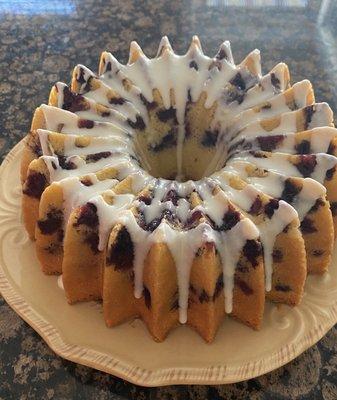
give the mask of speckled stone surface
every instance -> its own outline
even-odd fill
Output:
[[[185,51],[193,34],[199,34],[206,53],[211,55],[224,38],[231,41],[235,59],[239,61],[253,48],[261,49],[264,72],[281,60],[289,65],[293,81],[309,78],[314,86],[317,100],[329,102],[333,109],[337,111],[337,43],[336,36],[337,2],[332,2],[325,16],[321,13],[321,25],[317,24],[321,1],[276,0],[277,7],[252,7],[253,1],[237,1],[241,6],[228,6],[235,1],[210,0],[206,1],[156,1],[62,0],[46,0],[40,1],[9,0],[0,2],[0,113],[1,119],[0,156],[4,157],[8,150],[26,134],[34,108],[46,100],[51,86],[57,80],[69,81],[72,67],[77,63],[82,63],[95,70],[101,50],[110,50],[121,60],[126,62],[128,46],[131,40],[137,39],[148,55],[154,55],[161,36],[167,34],[177,52]],[[212,386],[174,386],[163,388],[141,388],[104,373],[66,361],[56,356],[32,329],[24,322],[0,298],[0,400],[22,399],[164,399],[200,400],[205,399],[316,399],[337,400],[337,327],[333,328],[320,342],[285,367],[256,379],[234,385]],[[290,7],[292,3],[307,5],[304,7]]]

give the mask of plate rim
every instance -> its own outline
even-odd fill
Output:
[[[272,371],[290,362],[310,347],[317,343],[333,326],[337,321],[337,300],[326,309],[329,315],[323,322],[308,331],[295,342],[290,345],[286,344],[266,357],[258,361],[251,361],[234,369],[228,374],[226,364],[212,366],[203,368],[199,367],[180,367],[158,368],[154,370],[144,368],[129,364],[121,359],[98,351],[94,349],[80,346],[75,343],[66,342],[63,338],[60,329],[56,328],[41,315],[23,296],[11,283],[7,276],[2,263],[0,263],[0,293],[9,306],[29,325],[34,329],[54,352],[59,356],[70,361],[80,364],[114,375],[131,383],[146,387],[190,384],[203,385],[226,384],[239,382],[257,377]],[[26,139],[24,138],[11,149],[4,159],[0,167],[0,182],[3,173],[22,149]],[[287,357],[279,357],[279,354],[287,354]],[[205,344],[206,347],[212,344]]]

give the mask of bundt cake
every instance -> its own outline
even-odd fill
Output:
[[[324,273],[330,263],[337,217],[337,131],[333,126],[333,114],[327,103],[315,103],[313,88],[307,79],[291,86],[288,67],[281,62],[265,75],[261,74],[259,50],[254,50],[239,64],[234,63],[229,42],[224,42],[213,59],[204,55],[198,38],[194,36],[188,52],[180,57],[173,52],[168,39],[163,37],[156,58],[148,59],[136,42],[131,42],[130,57],[126,65],[119,63],[110,52],[102,54],[97,75],[81,64],[75,67],[70,87],[63,83],[56,83],[51,90],[48,105],[42,105],[36,109],[23,153],[21,175],[23,190],[22,206],[24,223],[30,238],[36,241],[36,251],[44,274],[61,274],[68,303],[102,299],[105,322],[110,327],[134,317],[141,317],[155,340],[162,341],[174,326],[186,323],[196,329],[206,341],[211,342],[226,313],[257,330],[262,322],[265,299],[294,306],[300,302],[307,273]]]

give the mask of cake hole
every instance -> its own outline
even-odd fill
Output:
[[[148,122],[142,129],[136,128],[135,145],[136,153],[142,167],[154,177],[183,182],[189,180],[198,180],[215,172],[224,165],[227,154],[227,147],[220,137],[214,120],[217,104],[207,109],[205,105],[206,96],[203,92],[198,101],[194,102],[188,100],[182,118],[179,117],[179,111],[173,106],[165,108],[159,92],[154,90],[154,101],[145,103],[148,114]]]

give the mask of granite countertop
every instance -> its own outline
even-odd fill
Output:
[[[80,62],[95,70],[102,50],[110,50],[121,60],[127,61],[129,41],[136,39],[148,55],[155,55],[161,35],[168,35],[178,53],[185,51],[193,34],[199,34],[206,54],[215,54],[218,45],[226,38],[231,41],[235,59],[239,60],[256,47],[261,50],[264,72],[282,60],[289,65],[293,82],[307,77],[313,83],[317,100],[329,102],[333,109],[337,111],[337,48],[336,31],[337,5],[335,1],[325,10],[328,1],[286,0],[265,1],[269,7],[252,6],[264,2],[250,0],[158,1],[66,0],[47,0],[39,1],[8,0],[0,2],[0,110],[2,125],[0,140],[0,155],[2,159],[10,148],[26,134],[35,107],[46,101],[51,85],[58,80],[69,81],[72,67]],[[66,361],[55,355],[38,335],[9,308],[0,297],[0,400],[17,399],[164,399],[312,399],[337,400],[337,328],[333,328],[321,341],[285,367],[256,379],[232,385],[214,386],[174,386],[162,388],[141,388],[104,373]]]

